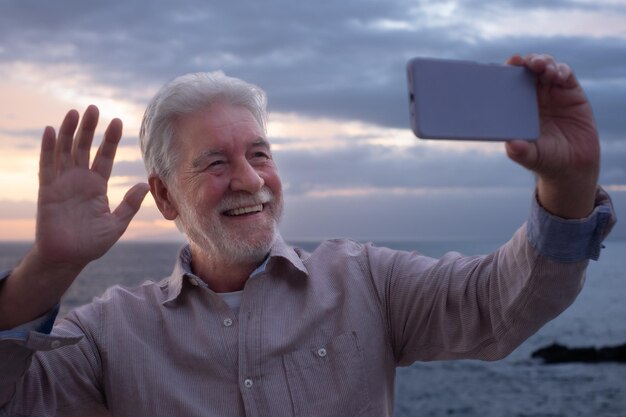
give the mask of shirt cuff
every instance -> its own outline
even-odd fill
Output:
[[[59,311],[59,305],[57,304],[50,312],[36,319],[12,329],[3,331],[0,331],[0,340],[5,340],[9,339],[22,341],[26,341],[31,331],[33,331],[44,334],[50,334]],[[11,271],[9,270],[0,272],[0,287],[4,281],[10,275]]]
[[[530,243],[541,255],[563,263],[573,263],[589,259],[598,260],[600,252],[603,247],[602,242],[609,233],[616,221],[615,213],[610,197],[603,189],[599,188],[596,197],[596,204],[594,210],[588,217],[581,219],[564,219],[548,213],[538,202],[536,196],[533,200],[529,219],[527,223],[527,236]]]

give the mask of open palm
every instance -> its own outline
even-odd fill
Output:
[[[137,184],[127,192],[122,202],[114,211],[110,210],[107,195],[107,187],[117,147],[121,138],[122,124],[117,118],[110,123],[91,166],[89,166],[90,150],[98,120],[98,109],[91,105],[86,111],[78,127],[79,113],[73,110],[67,113],[56,138],[54,130],[49,127],[43,133],[40,162],[40,183],[37,218],[36,245],[39,254],[49,262],[83,265],[103,255],[123,234],[132,218],[138,210],[147,190],[147,184]]]

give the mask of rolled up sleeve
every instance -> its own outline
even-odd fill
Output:
[[[82,336],[63,336],[50,334],[59,310],[59,305],[41,317],[12,329],[0,331],[0,416],[4,416],[7,411],[4,407],[12,398],[15,394],[17,385],[27,373],[32,361],[33,355],[38,351],[45,351],[57,349],[65,346],[75,344],[82,339]],[[0,273],[0,285],[10,274],[11,270]]]
[[[589,259],[598,260],[603,246],[602,242],[606,238],[616,221],[615,214],[610,197],[603,189],[599,188],[596,199],[596,207],[588,217],[581,219],[563,219],[549,213],[541,207],[536,198],[533,199],[531,210],[527,225],[527,234],[529,242],[540,254],[559,262],[570,263]]]

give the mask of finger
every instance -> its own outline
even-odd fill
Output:
[[[89,155],[96,127],[97,127],[99,115],[99,111],[97,107],[91,104],[85,111],[73,142],[72,152],[74,164],[79,167],[88,168],[89,164]]]
[[[48,126],[44,130],[42,137],[39,164],[39,187],[51,184],[54,180],[56,171],[55,160],[55,154],[56,134],[53,127]]]
[[[558,76],[558,67],[556,61],[552,56],[544,54],[529,54],[526,59],[526,65],[529,69],[537,74],[539,81],[543,84],[549,84],[555,82]]]
[[[519,54],[515,54],[506,60],[505,64],[509,65],[522,66],[526,63],[525,62],[524,58],[520,55]]]
[[[104,135],[104,137],[95,157],[92,166],[92,170],[108,180],[110,176],[118,144],[121,139],[122,131],[122,124],[121,120],[116,118],[111,121]]]
[[[118,219],[120,227],[120,235],[125,231],[128,225],[140,208],[143,201],[149,190],[149,185],[145,183],[139,183],[128,190],[119,206],[113,211],[113,215]]]
[[[71,154],[72,145],[74,133],[78,124],[79,114],[76,110],[70,110],[66,115],[59,130],[55,148],[55,162],[57,171],[61,172],[69,168],[73,165]]]
[[[535,170],[538,164],[538,151],[535,144],[527,141],[519,140],[512,140],[505,143],[506,152],[510,159],[530,170]]]
[[[572,69],[568,64],[564,63],[557,63],[557,72],[558,74],[556,82],[561,85],[565,87],[570,87],[576,85],[577,81]]]

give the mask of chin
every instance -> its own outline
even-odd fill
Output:
[[[227,233],[219,233],[208,236],[204,234],[193,236],[187,235],[190,244],[200,252],[214,259],[221,259],[226,263],[250,263],[261,262],[268,254],[278,235],[277,228],[275,225],[272,230],[260,233],[260,236],[250,236],[250,234],[240,237]]]
[[[228,242],[222,242],[224,253],[230,253],[231,259],[237,259],[243,262],[253,262],[264,259],[269,252],[276,239],[276,234],[274,231],[263,238],[253,242],[246,242],[239,240],[232,240]]]

